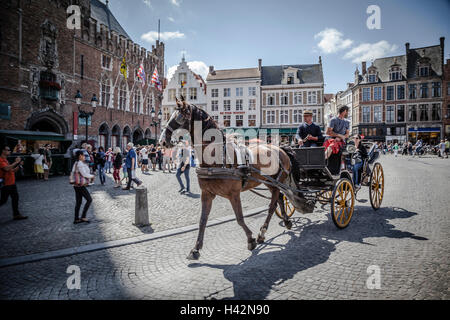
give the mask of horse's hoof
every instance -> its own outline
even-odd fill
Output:
[[[262,244],[264,242],[265,238],[260,235],[258,235],[257,242],[258,244]]]
[[[252,238],[251,242],[248,243],[248,249],[251,251],[256,248],[257,244],[256,240],[253,238]]]
[[[289,219],[288,221],[285,221],[285,226],[289,231],[292,227],[292,223]]]
[[[188,260],[198,260],[200,256],[200,254],[198,250],[194,249],[193,249],[187,257]]]

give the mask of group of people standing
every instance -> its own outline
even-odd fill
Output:
[[[156,171],[156,167],[165,173],[166,169],[170,174],[175,168],[175,164],[173,160],[173,149],[166,147],[165,142],[162,146],[158,144],[156,146],[152,144],[145,146],[139,146],[135,149],[138,154],[138,163],[141,169],[141,173],[149,172],[149,165],[151,165],[152,171]]]
[[[43,181],[48,181],[49,176],[49,172],[52,166],[52,156],[50,148],[51,148],[50,144],[46,144],[43,148],[39,148],[38,152],[36,153],[32,153],[31,156],[34,160],[34,171],[38,180],[43,178]]]

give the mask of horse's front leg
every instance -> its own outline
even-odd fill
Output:
[[[263,243],[265,239],[265,234],[267,231],[270,221],[275,210],[277,206],[277,202],[279,201],[280,196],[280,192],[278,188],[269,188],[272,194],[271,201],[269,207],[268,215],[263,225],[260,230],[257,240],[258,243]]]
[[[256,246],[256,240],[252,237],[252,233],[245,223],[244,220],[241,202],[240,195],[240,193],[237,193],[230,198],[230,201],[236,216],[237,222],[243,229],[245,232],[247,237],[248,247],[249,250],[253,250]]]
[[[211,193],[206,191],[202,191],[201,197],[202,207],[201,217],[199,225],[199,230],[198,237],[196,243],[194,247],[186,258],[192,260],[196,260],[201,256],[199,251],[203,245],[204,234],[207,222],[212,205],[212,202],[215,197],[215,195]]]

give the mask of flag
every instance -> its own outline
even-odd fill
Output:
[[[120,68],[120,72],[124,77],[126,81],[127,78],[127,69],[126,58],[126,54],[125,54],[122,61]]]
[[[159,91],[162,91],[162,84],[160,80],[159,81],[159,76],[157,70],[156,66],[152,76],[151,84],[155,86]]]
[[[185,86],[186,82],[187,81],[181,81],[181,88],[183,88]]]
[[[142,80],[142,86],[146,85],[145,84],[145,80],[146,76],[144,69],[143,64],[141,63],[137,73],[138,77]]]

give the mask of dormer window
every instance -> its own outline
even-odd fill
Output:
[[[426,77],[430,76],[431,72],[430,67],[430,59],[426,57],[425,56],[425,51],[422,52],[422,56],[418,61],[418,67],[417,72],[419,77]]]
[[[283,70],[283,73],[282,84],[298,84],[300,83],[300,79],[298,77],[298,73],[299,69],[292,67],[287,67],[287,68]]]
[[[287,84],[294,84],[294,73],[288,73],[287,80]]]
[[[397,66],[392,66],[390,70],[390,81],[402,80],[401,73],[401,69]]]
[[[368,82],[372,83],[376,82],[376,75],[374,74],[369,74],[368,77]]]
[[[429,76],[429,66],[422,66],[420,67],[419,68],[419,76],[421,77],[425,77]]]

